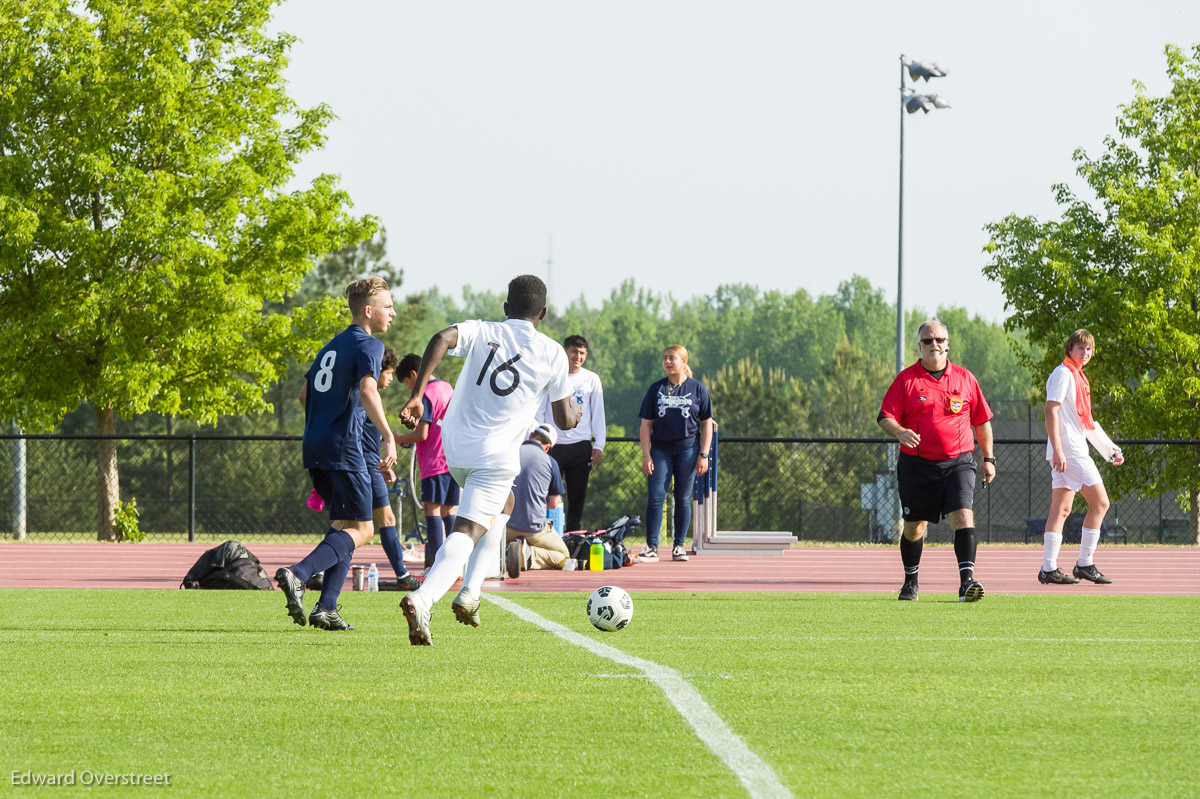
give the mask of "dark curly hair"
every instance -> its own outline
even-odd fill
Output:
[[[510,318],[525,319],[535,319],[546,306],[547,290],[544,282],[537,276],[528,274],[515,277],[508,285],[507,306],[507,312]]]
[[[386,348],[382,358],[380,370],[381,372],[390,369],[395,370],[399,364],[399,360],[394,350],[390,347]]]

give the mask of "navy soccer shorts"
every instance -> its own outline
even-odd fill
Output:
[[[376,509],[390,507],[390,498],[388,492],[388,485],[382,473],[378,471],[377,466],[369,467],[369,473],[371,481],[372,509]]]
[[[368,471],[356,472],[340,470],[309,469],[314,489],[324,499],[332,521],[344,520],[361,521],[369,521],[373,520],[371,479]]]
[[[444,506],[456,506],[460,503],[461,495],[461,490],[459,486],[453,479],[449,473],[445,473],[421,479],[421,501]]]

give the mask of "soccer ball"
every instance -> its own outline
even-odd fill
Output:
[[[616,631],[625,627],[633,617],[633,604],[630,595],[618,586],[602,586],[594,591],[587,600],[587,616],[592,625],[602,631]]]

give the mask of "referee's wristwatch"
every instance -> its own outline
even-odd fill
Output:
[[[698,456],[700,458],[708,459],[709,455],[707,453],[703,453]]]
[[[995,457],[984,457],[983,460],[986,463],[990,463],[996,465],[997,461]]]

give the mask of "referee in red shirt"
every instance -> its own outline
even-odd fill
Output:
[[[906,578],[897,598],[912,601],[918,600],[918,572],[927,524],[948,517],[954,533],[954,547],[960,575],[959,602],[976,602],[984,595],[984,587],[974,580],[976,541],[972,506],[976,468],[972,430],[983,452],[983,483],[989,483],[996,475],[991,424],[992,414],[973,373],[948,361],[948,331],[939,321],[924,321],[918,332],[920,361],[900,372],[886,393],[877,419],[881,428],[901,444],[897,472],[899,493],[903,509],[903,535],[899,545]]]

